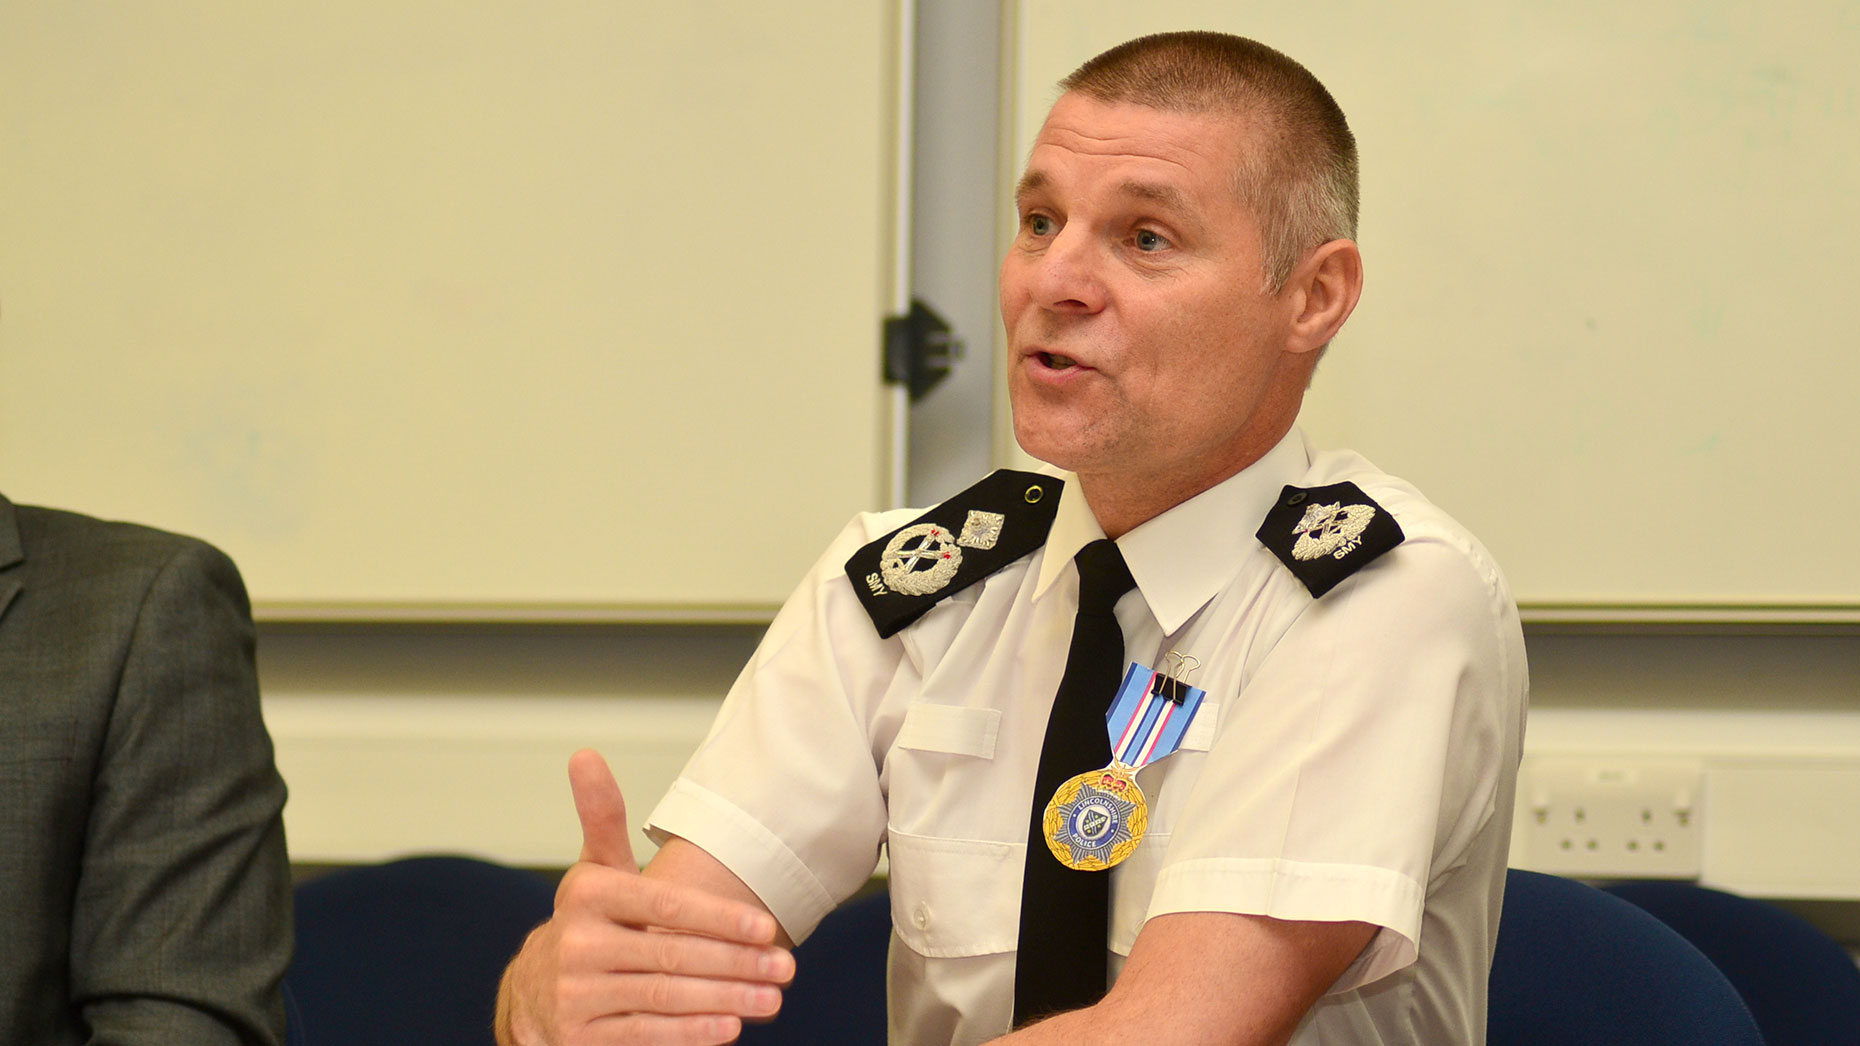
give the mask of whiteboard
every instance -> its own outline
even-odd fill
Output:
[[[844,520],[879,497],[884,409],[876,347],[888,273],[895,27],[889,5],[579,2],[461,4],[407,0],[278,5],[179,0],[158,4],[7,4],[0,11],[0,489],[10,497],[193,532],[223,546],[241,564],[262,616],[755,616],[778,603]]]
[[[1853,521],[1860,520],[1860,374],[1854,284],[1860,261],[1860,3],[1786,0],[1765,5],[1661,0],[1650,4],[1485,2],[1262,4],[1025,0],[1018,5],[1016,72],[1009,101],[1023,158],[1061,77],[1096,52],[1145,32],[1201,27],[1249,35],[1294,56],[1327,84],[1352,121],[1364,163],[1362,241],[1369,280],[1361,306],[1320,367],[1301,422],[1319,445],[1352,447],[1411,481],[1482,537],[1506,571],[1526,612],[1683,614],[1697,608],[1804,618],[1860,616],[1860,557],[1853,553]]]

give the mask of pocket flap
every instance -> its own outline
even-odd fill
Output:
[[[948,753],[989,759],[993,758],[1001,716],[1000,710],[919,702],[908,705],[895,742],[898,747],[916,750]]]
[[[1208,751],[1214,739],[1220,706],[1204,699],[1188,729],[1184,732],[1177,748],[1188,751]]]

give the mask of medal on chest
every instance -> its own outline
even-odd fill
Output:
[[[1176,751],[1206,692],[1164,673],[1132,663],[1107,714],[1107,733],[1113,758],[1107,767],[1074,776],[1060,786],[1045,808],[1042,825],[1045,841],[1055,858],[1069,868],[1084,871],[1106,870],[1125,860],[1136,849],[1148,828],[1148,803],[1134,776],[1139,769]],[[1193,658],[1171,652],[1178,675],[1185,676],[1200,664]]]

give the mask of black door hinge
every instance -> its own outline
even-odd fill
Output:
[[[908,315],[886,317],[883,326],[883,380],[890,384],[903,384],[908,388],[910,402],[918,402],[950,372],[953,362],[961,357],[963,346],[946,321],[920,300],[913,299]]]

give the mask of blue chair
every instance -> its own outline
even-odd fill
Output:
[[[1514,869],[1510,871],[1489,985],[1487,1046],[1578,1046],[1591,1043],[1624,1046],[1763,1046],[1763,1036],[1736,990],[1708,958],[1677,933],[1632,904],[1588,885],[1550,875]]]
[[[1724,973],[1750,1009],[1769,1046],[1829,1046],[1860,1043],[1860,969],[1840,946],[1807,921],[1774,905],[1685,882],[1634,882],[1609,886],[1607,891],[1647,911],[1692,943]]]
[[[491,1046],[495,993],[502,970],[530,930],[552,914],[554,887],[547,879],[534,873],[463,857],[420,857],[338,871],[301,883],[295,890],[296,953],[285,979],[291,1043],[297,1046],[399,1046],[410,1043]]]
[[[886,961],[892,926],[888,895],[882,891],[851,901],[828,916],[808,939],[795,949],[796,977],[784,996],[782,1009],[772,1023],[746,1026],[738,1046],[885,1046],[887,1040]]]

